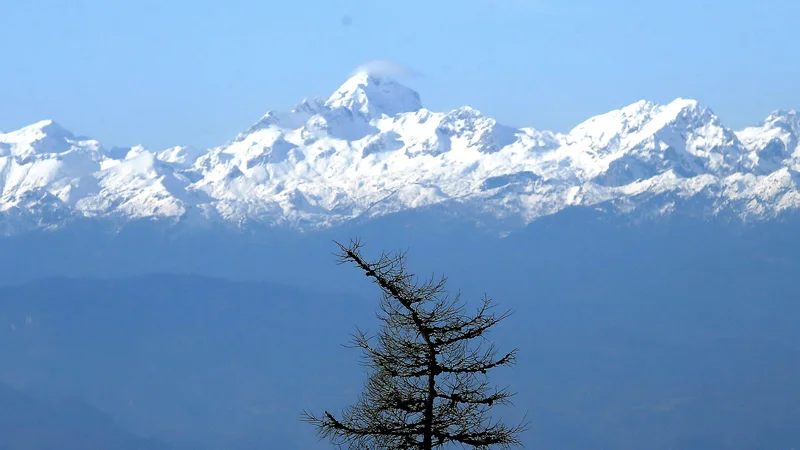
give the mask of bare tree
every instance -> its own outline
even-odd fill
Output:
[[[338,418],[327,410],[320,416],[304,412],[304,420],[316,426],[319,435],[337,445],[359,450],[398,449],[418,449],[427,450],[459,444],[477,449],[508,448],[521,445],[518,436],[525,424],[510,427],[489,417],[489,409],[498,404],[510,404],[511,393],[506,389],[497,389],[489,383],[487,372],[494,368],[514,364],[517,350],[500,354],[485,335],[489,329],[508,316],[508,311],[495,316],[491,300],[485,298],[475,314],[469,316],[459,294],[451,298],[445,289],[445,278],[420,281],[406,269],[406,253],[383,253],[376,261],[368,261],[361,254],[362,244],[352,240],[348,246],[340,244],[339,263],[352,263],[374,281],[383,291],[379,311],[380,331],[374,336],[359,330],[353,335],[353,347],[363,350],[365,363],[371,370],[363,392],[356,403],[344,410]]]

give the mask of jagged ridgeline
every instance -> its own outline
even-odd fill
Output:
[[[776,111],[756,126],[733,132],[711,110],[691,100],[678,99],[664,106],[644,101],[589,119],[566,134],[503,125],[468,106],[445,113],[425,110],[416,92],[390,79],[359,72],[326,99],[305,100],[289,112],[268,112],[261,120],[229,142],[211,149],[177,147],[161,150],[141,147],[109,148],[92,139],[75,135],[49,120],[0,135],[0,229],[5,235],[41,228],[61,228],[83,219],[122,224],[144,218],[196,227],[220,225],[236,228],[269,227],[309,230],[435,205],[476,222],[490,219],[506,232],[546,216],[575,207],[590,207],[637,220],[677,213],[700,217],[722,217],[748,221],[768,220],[800,207],[800,193],[798,189],[800,118],[795,111]]]

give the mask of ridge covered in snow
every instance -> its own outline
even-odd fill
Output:
[[[77,218],[94,218],[122,223],[141,218],[200,224],[220,223],[235,226],[284,226],[307,230],[439,204],[473,220],[489,216],[514,228],[574,206],[598,207],[630,217],[655,217],[678,212],[699,217],[726,215],[746,221],[766,220],[800,207],[800,116],[794,111],[776,111],[758,125],[733,132],[711,110],[692,100],[679,99],[662,106],[644,100],[585,121],[566,134],[528,128],[510,128],[468,106],[444,113],[425,110],[416,92],[389,78],[358,72],[328,98],[304,100],[289,112],[267,112],[258,122],[226,144],[210,149],[178,147],[156,151],[142,147],[105,149],[98,141],[72,134],[53,121],[42,121],[13,132],[0,133],[0,229],[5,235],[32,229],[62,227]]]

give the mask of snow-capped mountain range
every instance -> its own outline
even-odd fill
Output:
[[[490,217],[515,227],[574,206],[589,206],[632,217],[652,217],[678,212],[701,217],[725,215],[747,221],[770,219],[800,207],[800,116],[794,111],[775,111],[759,125],[738,131],[729,130],[712,111],[692,100],[678,99],[664,106],[644,101],[589,119],[566,134],[503,125],[468,106],[445,113],[425,110],[416,92],[390,79],[359,72],[326,99],[305,100],[288,112],[270,112],[227,144],[205,150],[180,146],[158,151],[138,146],[130,148],[106,148],[94,139],[76,136],[49,119],[0,136],[0,222],[5,235],[38,228],[58,228],[78,218],[94,218],[122,223],[137,219],[154,219],[193,224],[225,224],[233,226],[286,226],[307,230],[438,204],[468,218]]]

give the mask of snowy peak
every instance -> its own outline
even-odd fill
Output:
[[[697,101],[679,98],[665,105],[660,105],[644,100],[634,103],[618,110],[612,111],[589,119],[576,127],[565,137],[569,143],[581,143],[596,148],[602,148],[610,150],[616,150],[651,136],[668,127],[690,128],[696,126],[703,126],[708,122],[714,121],[716,117],[707,109],[699,105]]]
[[[96,141],[76,136],[52,120],[43,120],[16,131],[5,133],[0,133],[0,156],[12,155],[21,158],[29,158],[40,155],[65,153],[74,150],[82,150],[93,152],[100,150],[100,144]]]
[[[53,120],[49,119],[32,124],[21,129],[16,132],[21,135],[25,135],[48,136],[52,138],[64,137],[65,138],[71,138],[75,136],[72,133],[65,129],[59,124]]]
[[[773,111],[759,126],[749,127],[737,132],[737,136],[750,153],[750,160],[764,173],[772,172],[784,166],[795,167],[800,166],[800,117],[795,110],[787,111]]]
[[[760,124],[734,133],[712,111],[693,100],[680,99],[661,105],[644,100],[587,120],[565,135],[531,128],[511,128],[468,106],[440,113],[423,109],[418,93],[387,77],[361,72],[349,79],[327,99],[305,99],[288,112],[271,111],[228,143],[208,150],[180,146],[154,152],[141,146],[104,150],[97,141],[78,137],[49,120],[9,133],[0,133],[0,233],[63,226],[75,217],[122,222],[147,218],[198,225],[220,223],[231,227],[280,226],[310,230],[434,205],[469,220],[498,224],[504,232],[571,207],[593,207],[635,219],[677,213],[704,217],[726,215],[744,220],[767,220],[787,211],[800,210],[800,119],[795,111],[776,111]]]
[[[362,115],[369,120],[385,115],[391,117],[401,113],[417,111],[423,107],[418,93],[389,78],[370,74],[366,72],[359,72],[344,83],[329,97],[325,104],[328,108],[345,108],[351,111]]]
[[[797,152],[800,148],[800,115],[794,110],[776,111],[771,114],[762,125],[763,130],[768,130],[775,134],[785,145],[786,149],[785,154],[789,155],[800,156]]]
[[[796,133],[800,130],[800,116],[796,110],[775,110],[765,120],[762,125],[768,125],[783,128],[789,131]]]
[[[650,121],[657,106],[653,103],[646,101],[640,101],[623,108],[593,117],[580,124],[569,132],[565,138],[568,144],[581,144],[596,148],[605,148],[618,149],[621,137],[636,132],[642,128],[644,124]]]
[[[724,126],[714,113],[693,100],[679,98],[665,105],[642,101],[588,120],[571,131],[565,138],[566,145],[572,152],[586,177],[606,186],[620,186],[655,176],[670,170],[684,178],[710,173],[717,175],[727,175],[735,172],[747,164],[743,149],[734,132]]]
[[[157,158],[162,161],[176,165],[177,167],[186,168],[192,166],[195,162],[205,151],[194,147],[184,146],[178,146],[163,150],[157,153]]]

